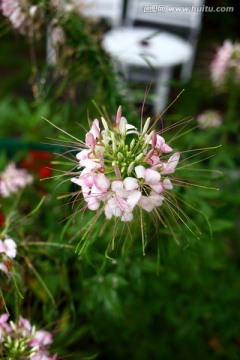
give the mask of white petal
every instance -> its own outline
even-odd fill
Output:
[[[8,257],[11,258],[11,259],[16,257],[17,250],[16,249],[17,245],[16,245],[15,241],[9,238],[7,239],[5,239],[4,242],[6,249],[6,251],[5,252]]]
[[[151,184],[150,186],[156,193],[160,194],[163,190],[164,188],[162,183],[160,182],[157,184]]]
[[[140,199],[141,197],[141,192],[139,191],[134,191],[128,196],[127,201],[127,203],[130,205],[131,209],[132,211],[133,209],[136,205]]]
[[[85,167],[90,170],[95,170],[101,167],[99,163],[97,163],[91,159],[83,159],[85,160],[81,160],[80,163],[81,166]]]
[[[151,192],[149,197],[150,201],[154,204],[154,208],[155,207],[161,206],[164,199],[164,197],[153,192]]]
[[[107,219],[111,219],[113,215],[112,212],[112,211],[109,206],[108,203],[105,207],[104,211],[105,213],[105,215]]]
[[[138,189],[139,185],[137,179],[132,177],[128,177],[126,178],[125,178],[123,182],[125,190],[133,190]]]
[[[168,190],[174,189],[173,188],[172,184],[169,178],[165,178],[163,181],[163,187]]]
[[[135,167],[136,176],[139,178],[141,178],[145,179],[146,169],[141,165],[139,165]]]
[[[119,131],[123,136],[126,132],[126,127],[127,121],[125,117],[121,117],[119,124]]]
[[[133,217],[133,214],[131,213],[123,213],[121,217],[121,220],[124,222],[128,222],[132,221]]]
[[[88,208],[91,210],[97,210],[99,208],[100,204],[100,203],[95,196],[90,196],[89,200],[88,201]]]
[[[83,149],[85,150],[80,151],[76,156],[77,160],[80,160],[78,161],[82,160],[87,159],[89,155],[91,152],[91,150]]]
[[[76,177],[72,178],[71,177],[71,182],[72,182],[80,186],[82,186],[82,180],[80,178]]]
[[[8,272],[8,269],[4,263],[0,263],[0,270],[6,274],[8,274],[9,270]]]
[[[141,196],[141,197],[138,203],[139,206],[148,212],[151,212],[153,209],[155,207],[153,202],[151,201],[150,201],[149,197],[145,196]]]
[[[115,180],[117,181],[112,181],[111,186],[112,191],[116,192],[116,191],[124,189],[123,188],[123,182],[119,180]]]

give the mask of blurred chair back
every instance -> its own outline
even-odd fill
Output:
[[[143,0],[128,0],[128,3],[126,15],[126,20],[128,24],[132,24],[137,21],[145,22],[154,25],[161,25],[159,24],[192,29],[198,29],[201,24],[201,18],[204,11],[199,11],[199,7],[203,6],[205,0]]]
[[[204,10],[203,6],[206,0],[143,0],[128,0],[128,3],[126,17],[126,23],[133,25],[136,21],[160,27],[167,26],[169,30],[178,28],[182,29],[186,32],[187,38],[192,47],[192,58],[182,66],[181,75],[181,79],[186,82],[191,76],[199,33],[201,28],[201,21]]]
[[[110,24],[113,27],[119,26],[122,22],[123,10],[123,0],[85,0],[84,3],[86,5],[82,11],[84,16],[88,17],[106,19]]]

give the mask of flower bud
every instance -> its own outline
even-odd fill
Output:
[[[131,143],[130,144],[130,150],[134,150],[133,149],[135,145],[135,139],[132,139]]]
[[[120,105],[117,111],[116,118],[116,124],[119,125],[121,119],[122,113],[122,108]]]
[[[120,151],[119,153],[118,151],[117,156],[119,160],[123,159],[123,155]]]
[[[144,143],[145,146],[148,145],[151,140],[153,132],[153,130],[151,133],[146,136]]]
[[[116,165],[114,165],[114,171],[117,178],[120,179],[122,178],[121,173],[118,166]]]
[[[128,167],[127,171],[128,175],[131,174],[132,170],[133,171],[135,164],[134,166],[134,162],[130,163],[130,165]]]
[[[142,153],[140,154],[135,158],[135,162],[137,162],[143,158],[144,156],[144,154]]]
[[[106,121],[102,116],[101,118],[103,126],[107,133],[109,133],[109,129],[108,125]]]
[[[113,132],[111,132],[112,146],[113,152],[117,151],[116,150],[116,140]]]
[[[143,128],[142,135],[144,135],[147,131],[149,127],[151,119],[149,118],[151,117],[148,117]]]
[[[155,148],[157,143],[157,138],[156,131],[153,131],[151,140],[152,142],[152,147]]]

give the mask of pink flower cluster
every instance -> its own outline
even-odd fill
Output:
[[[8,351],[11,351],[11,346],[18,352],[19,358],[23,359],[28,358],[32,360],[57,360],[57,355],[52,356],[49,354],[48,347],[52,342],[52,334],[44,330],[38,330],[37,332],[35,326],[32,326],[28,320],[20,316],[18,321],[16,324],[9,320],[9,314],[2,314],[0,317],[0,344],[2,344],[1,348],[4,353],[2,354],[0,349],[0,355],[4,355],[6,359],[7,357]]]
[[[3,240],[0,240],[0,270],[6,274],[10,273],[9,272],[9,268],[11,264],[11,260],[16,257],[17,251],[17,246],[15,242],[15,241],[10,238],[7,238]]]
[[[72,182],[80,186],[83,197],[89,210],[98,210],[102,204],[107,219],[114,217],[119,218],[125,222],[133,220],[133,212],[136,207],[141,208],[149,212],[162,205],[166,193],[173,188],[173,186],[168,176],[174,172],[179,160],[180,154],[177,152],[167,159],[166,158],[167,154],[174,150],[165,142],[163,137],[158,134],[153,130],[148,132],[150,125],[150,118],[148,118],[142,130],[138,131],[133,125],[127,123],[126,118],[122,117],[121,107],[117,111],[116,122],[113,126],[109,126],[104,118],[102,118],[102,124],[104,128],[101,132],[98,119],[94,120],[90,131],[86,134],[84,146],[76,156],[79,163],[79,173],[77,177],[72,178]]]
[[[213,127],[219,127],[222,123],[222,118],[219,112],[214,110],[206,110],[197,117],[197,122],[198,120],[199,126],[203,129],[205,129]]]
[[[36,15],[39,11],[38,5],[32,5],[26,0],[2,0],[1,2],[0,9],[5,17],[8,18],[14,29],[18,30],[21,33],[25,35],[32,36],[34,32],[39,26],[39,18],[36,22]]]
[[[234,79],[240,82],[240,43],[233,43],[229,40],[225,40],[222,46],[218,50],[210,66],[211,76],[214,85],[218,87],[224,86],[228,78],[229,72],[231,69],[234,70]]]
[[[33,181],[33,177],[26,172],[28,171],[21,169],[17,169],[14,163],[10,163],[3,172],[0,173],[0,196],[4,197],[5,198],[9,197],[11,194],[16,193],[27,185],[32,183]]]

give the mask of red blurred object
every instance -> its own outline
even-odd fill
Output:
[[[53,157],[52,153],[45,151],[31,150],[31,152],[30,150],[26,159],[22,160],[20,164],[22,168],[24,168],[38,175],[40,179],[50,177],[52,174],[52,170],[50,167],[50,163]]]
[[[52,174],[52,169],[48,168],[50,167],[43,166],[39,169],[38,173],[40,178],[47,178],[51,176]]]
[[[4,225],[5,221],[5,217],[3,213],[3,212],[0,211],[0,227],[2,227]]]

